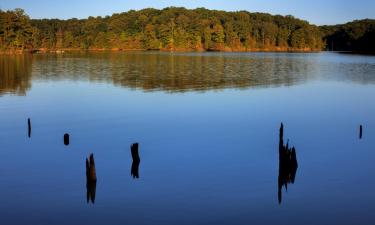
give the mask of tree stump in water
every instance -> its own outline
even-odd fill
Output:
[[[93,154],[90,154],[89,158],[86,158],[86,181],[87,199],[87,203],[89,203],[91,201],[93,203],[95,202],[96,188],[96,184],[97,180],[95,166],[94,158]]]
[[[67,145],[65,146],[69,145],[70,141],[69,134],[65,133],[64,136],[63,140],[64,138],[64,145]]]
[[[97,180],[96,173],[94,158],[93,154],[91,153],[89,157],[90,158],[86,158],[86,174],[87,180],[91,181],[95,181]]]
[[[31,135],[31,120],[32,119],[28,118],[28,136],[30,139]]]
[[[137,143],[133,143],[131,146],[131,153],[133,161],[132,163],[131,170],[131,174],[133,177],[134,178],[139,178],[139,169],[140,159],[138,149],[139,144]]]

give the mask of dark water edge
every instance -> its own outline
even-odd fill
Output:
[[[375,52],[367,51],[337,51],[337,53],[345,54],[360,55],[374,56],[375,54]]]

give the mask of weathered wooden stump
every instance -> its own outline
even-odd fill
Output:
[[[133,143],[131,146],[131,153],[133,161],[140,161],[139,153],[138,150],[139,144],[137,143]]]
[[[66,146],[69,145],[70,141],[70,138],[68,133],[65,133],[63,137],[64,142],[64,146],[65,144]]]
[[[87,194],[86,196],[87,202],[88,204],[91,200],[92,203],[95,203],[96,189],[96,181],[87,181],[86,186]]]
[[[281,123],[279,131],[279,140],[282,141],[283,141],[283,123]]]
[[[94,158],[93,154],[91,153],[89,157],[90,158],[86,158],[86,176],[88,181],[95,181],[97,180],[96,173]]]
[[[90,158],[86,158],[86,179],[87,199],[87,203],[89,203],[91,201],[93,203],[95,202],[96,188],[96,184],[97,180],[95,166],[94,157],[92,153],[91,153],[89,157]]]
[[[133,143],[131,146],[131,153],[133,161],[132,163],[131,170],[131,174],[133,177],[134,178],[139,178],[139,168],[140,160],[139,153],[138,149],[139,145],[138,143]]]
[[[283,124],[281,123],[279,134],[279,166],[278,187],[278,200],[280,205],[282,198],[282,188],[284,185],[287,190],[288,183],[292,183],[293,184],[295,180],[295,176],[297,171],[298,165],[295,147],[289,148],[289,139],[286,144],[287,145],[284,145],[283,134]]]
[[[132,162],[131,171],[131,176],[134,178],[139,178],[139,167],[140,161],[134,161]]]

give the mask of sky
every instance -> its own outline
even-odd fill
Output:
[[[0,0],[0,9],[5,10],[20,8],[24,9],[29,16],[36,19],[43,18],[57,18],[61,19],[76,18],[86,18],[89,16],[101,16],[112,15],[113,13],[124,12],[133,9],[141,9],[150,7],[160,9],[170,6],[177,6],[191,9],[199,7],[204,7],[209,9],[213,9],[231,11],[246,10],[252,12],[263,12],[282,15],[291,15],[317,25],[328,25],[344,23],[357,19],[371,18],[375,20],[375,0],[167,0],[72,0]]]

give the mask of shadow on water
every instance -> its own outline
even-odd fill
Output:
[[[287,192],[287,187],[289,183],[294,183],[297,170],[298,166],[295,147],[289,148],[289,145],[287,141],[286,145],[284,145],[283,134],[283,124],[281,123],[279,134],[279,165],[278,186],[278,200],[279,204],[281,204],[282,198],[282,188],[284,185]]]
[[[95,166],[94,158],[93,154],[90,154],[89,158],[86,158],[86,179],[87,199],[87,203],[89,203],[91,201],[93,203],[95,202],[96,188],[96,182],[97,182]]]
[[[133,161],[132,163],[131,170],[131,176],[134,178],[139,178],[139,169],[140,159],[138,149],[139,144],[137,143],[133,143],[131,146],[131,153]]]

